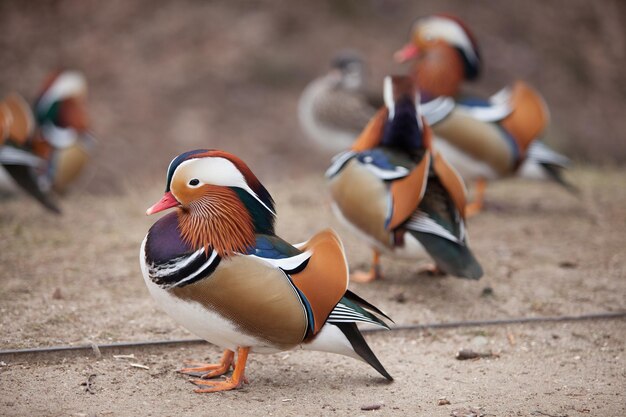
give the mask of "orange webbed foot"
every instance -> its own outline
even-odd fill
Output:
[[[238,350],[237,359],[232,377],[230,377],[220,381],[208,381],[204,379],[195,379],[190,381],[199,387],[208,386],[212,388],[199,388],[193,391],[199,393],[209,393],[237,389],[248,383],[248,381],[245,376],[245,366],[250,348],[246,347],[239,347]],[[234,352],[226,350],[221,362],[229,362],[228,369],[233,362]]]
[[[247,378],[243,377],[237,381],[232,378],[227,378],[222,381],[208,381],[203,379],[199,379],[191,380],[192,383],[200,387],[205,386],[209,386],[212,388],[199,388],[194,390],[194,392],[199,393],[207,393],[225,391],[241,388],[243,385],[248,383]]]
[[[383,279],[380,266],[380,254],[375,249],[373,252],[373,257],[372,266],[369,272],[358,270],[350,274],[350,282],[365,283]]]
[[[465,214],[466,218],[470,218],[477,215],[478,214],[482,211],[483,207],[483,203],[481,202],[473,202],[469,204],[467,204],[465,210]]]
[[[199,377],[205,379],[217,377],[226,374],[234,363],[234,352],[230,350],[225,350],[219,363],[213,364],[202,363],[190,361],[186,361],[185,364],[193,366],[194,367],[182,368],[178,372],[188,375]]]
[[[372,282],[376,280],[380,280],[383,278],[381,273],[375,268],[373,268],[369,271],[364,271],[358,270],[350,274],[350,281],[360,283],[367,283]]]

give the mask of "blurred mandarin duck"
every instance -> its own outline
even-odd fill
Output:
[[[431,257],[435,262],[435,270],[462,278],[479,279],[484,272],[467,245],[467,236],[464,219],[465,215],[466,193],[462,180],[440,154],[431,149],[431,130],[421,117],[416,102],[416,91],[410,78],[397,76],[385,78],[384,91],[385,107],[381,108],[365,128],[350,150],[335,157],[327,173],[335,213],[373,247],[374,254],[372,268],[368,273],[358,272],[351,278],[362,283],[382,277],[378,260],[381,253],[412,259]]]
[[[34,119],[30,108],[23,98],[18,93],[10,93],[0,104],[0,166],[0,190],[12,192],[17,185],[38,201],[46,208],[55,213],[60,213],[60,209],[50,194],[48,189],[41,180],[38,173],[46,167],[46,161],[35,155],[27,149],[27,144],[34,131]]]
[[[72,182],[76,180],[87,164],[91,152],[95,144],[95,140],[89,131],[89,119],[87,111],[87,83],[83,74],[77,71],[59,71],[50,75],[44,82],[34,106],[35,113],[39,129],[38,133],[33,140],[32,147],[35,153],[49,162],[47,169],[44,176],[55,191],[64,193]]]
[[[411,42],[394,55],[399,62],[415,59],[412,75],[422,95],[423,111],[435,134],[435,146],[458,171],[466,181],[477,181],[477,196],[474,203],[468,207],[468,215],[479,211],[482,205],[486,181],[513,175],[534,179],[547,179],[555,181],[571,191],[576,189],[564,180],[562,172],[570,162],[567,158],[553,151],[537,138],[544,132],[549,122],[549,114],[546,104],[539,93],[522,81],[518,81],[486,100],[461,94],[461,88],[464,81],[477,79],[481,71],[482,63],[477,43],[471,32],[459,19],[446,15],[435,15],[416,20],[411,30]]]
[[[365,361],[388,380],[392,379],[365,342],[355,323],[359,322],[388,327],[377,315],[386,317],[381,311],[347,289],[349,276],[342,244],[333,230],[324,230],[303,244],[291,245],[274,233],[275,211],[272,197],[244,162],[234,155],[219,150],[196,150],[181,154],[172,160],[168,168],[166,192],[162,199],[147,210],[148,215],[172,208],[177,209],[159,219],[150,229],[141,246],[140,262],[144,278],[150,292],[160,307],[179,323],[198,336],[226,350],[218,364],[198,364],[180,371],[200,378],[191,381],[201,387],[195,392],[213,392],[239,388],[246,381],[244,371],[249,352],[270,353],[297,348],[337,353]],[[232,366],[235,371],[226,381],[211,381],[206,379],[226,374]]]
[[[365,73],[364,62],[358,54],[352,51],[347,50],[339,53],[331,62],[331,68],[327,74],[312,81],[305,89],[301,95],[299,102],[298,113],[301,127],[306,135],[325,149],[335,152],[341,151],[349,147],[375,113],[382,100],[376,98],[365,90]]]

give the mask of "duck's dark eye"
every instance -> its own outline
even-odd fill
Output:
[[[194,178],[189,181],[189,185],[192,186],[197,186],[199,184],[199,180]]]

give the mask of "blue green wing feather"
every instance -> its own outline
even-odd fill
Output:
[[[418,240],[440,268],[445,272],[454,276],[471,279],[479,279],[483,274],[482,268],[467,245],[467,238],[464,221],[457,210],[448,193],[440,182],[435,176],[431,175],[428,181],[428,185],[424,198],[409,220],[402,225],[412,235]]]

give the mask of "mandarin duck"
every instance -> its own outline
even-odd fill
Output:
[[[87,83],[83,74],[77,71],[58,71],[49,75],[44,82],[34,106],[34,110],[39,129],[38,133],[32,141],[32,148],[35,154],[48,161],[48,166],[44,176],[54,190],[61,193],[66,191],[71,182],[75,181],[87,164],[90,155],[95,145],[95,140],[89,131],[89,120],[86,103],[87,93]]]
[[[416,100],[416,90],[410,78],[405,76],[386,77],[384,85],[385,106],[378,111],[349,150],[336,156],[326,174],[328,178],[334,213],[372,246],[374,254],[372,268],[368,273],[359,272],[353,275],[352,280],[365,282],[380,278],[379,255],[384,253],[416,260],[428,256],[435,261],[435,271],[470,279],[479,279],[484,272],[468,246],[464,217],[466,192],[462,180],[441,154],[431,149],[431,130],[421,117]]]
[[[336,353],[365,361],[388,380],[393,379],[372,352],[357,327],[358,321],[389,328],[379,316],[388,318],[384,313],[347,289],[349,278],[348,269],[341,241],[333,230],[323,230],[304,243],[293,245],[280,238],[274,231],[275,209],[272,197],[245,163],[234,155],[218,150],[196,150],[181,154],[172,160],[167,171],[166,191],[162,199],[147,210],[148,215],[172,208],[177,210],[159,219],[150,229],[141,246],[140,264],[149,291],[160,307],[179,323],[201,338],[225,349],[221,361],[216,364],[198,364],[180,371],[195,376],[203,372],[202,378],[191,381],[201,387],[195,392],[215,392],[241,387],[245,380],[244,370],[249,352],[270,353],[296,348]],[[232,365],[233,375],[225,381],[211,381],[206,379],[226,374]]]
[[[330,151],[338,152],[349,147],[383,102],[365,90],[365,68],[363,60],[356,52],[346,50],[336,54],[331,63],[331,68],[325,75],[318,78],[309,83],[301,95],[298,108],[298,114],[301,127],[305,134],[323,148]]]
[[[46,162],[28,150],[27,143],[33,132],[35,123],[31,109],[22,97],[16,93],[10,93],[0,104],[0,166],[0,189],[11,192],[18,186],[38,201],[46,208],[52,212],[59,214],[60,210],[50,193],[48,187],[40,179],[39,172],[46,168]]]
[[[569,163],[569,159],[555,152],[538,139],[549,123],[549,112],[541,95],[526,83],[517,80],[511,87],[502,90],[487,100],[461,94],[462,82],[475,80],[481,72],[482,62],[476,39],[466,25],[457,18],[446,15],[436,15],[418,19],[411,28],[411,42],[395,54],[396,61],[403,62],[414,59],[412,76],[422,95],[423,111],[435,134],[435,146],[458,171],[465,180],[477,182],[477,198],[468,209],[470,215],[481,209],[486,181],[514,175],[532,179],[553,180],[571,191],[577,190],[563,178],[562,172]]]

